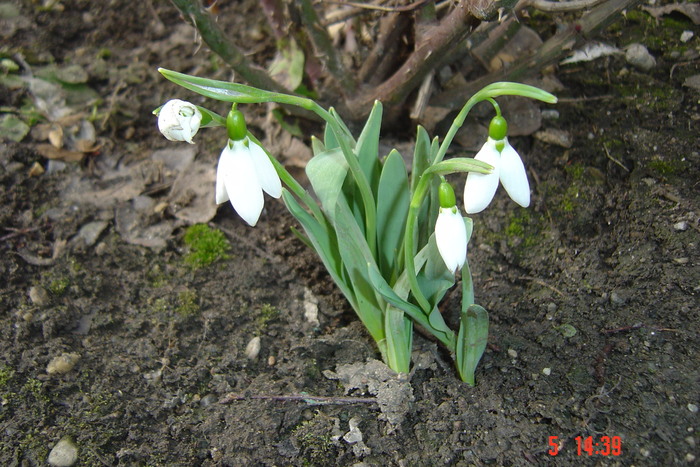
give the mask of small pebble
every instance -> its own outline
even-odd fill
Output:
[[[693,413],[697,413],[698,411],[698,407],[696,404],[690,403],[687,406],[688,410]]]
[[[656,60],[649,52],[647,48],[644,45],[637,43],[629,45],[626,50],[625,57],[627,62],[631,65],[643,71],[650,71],[656,64]]]
[[[29,297],[33,304],[39,306],[44,306],[48,304],[50,300],[49,294],[43,287],[39,286],[32,286],[29,290]]]
[[[276,362],[276,359],[274,355],[270,355],[267,360],[268,366],[274,366]]]
[[[517,358],[518,354],[516,350],[512,349],[508,349],[507,354],[512,358]]]
[[[616,305],[621,305],[625,303],[625,298],[621,296],[621,295],[614,291],[610,294],[610,302]]]
[[[255,360],[258,356],[260,352],[261,348],[261,340],[258,335],[250,340],[246,347],[245,352],[247,358],[251,360]]]
[[[684,43],[688,42],[694,35],[694,33],[693,32],[689,30],[686,30],[682,32],[680,37],[680,41]]]
[[[554,109],[546,109],[541,111],[541,115],[543,119],[548,120],[558,120],[560,116],[559,111],[558,111]]]
[[[545,376],[549,376],[551,373],[551,368],[550,368],[546,367],[548,368],[543,368],[542,372]]]
[[[65,374],[71,371],[76,365],[80,359],[80,355],[76,353],[64,353],[59,356],[55,357],[51,360],[47,366],[46,370],[47,374],[51,375],[58,374]]]
[[[74,442],[68,437],[64,437],[58,442],[50,452],[47,461],[51,466],[58,467],[71,467],[78,461],[78,448]]]
[[[674,224],[673,227],[676,231],[684,231],[688,229],[688,223],[684,221],[681,221]]]
[[[685,457],[686,461],[689,463],[691,463],[695,461],[696,457],[691,453],[687,453]]]

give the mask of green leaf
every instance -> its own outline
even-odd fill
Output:
[[[338,198],[343,196],[342,191],[343,184],[347,174],[348,168],[347,163],[340,149],[336,148],[318,154],[311,159],[308,163],[305,170],[311,184],[327,215],[332,218],[334,217]]]
[[[356,153],[359,160],[359,164],[375,194],[376,185],[379,174],[379,160],[378,156],[379,144],[379,140],[383,109],[382,105],[380,101],[375,101],[374,105],[356,145]]]
[[[285,204],[290,213],[299,221],[307,235],[308,240],[321,259],[325,267],[348,301],[354,309],[358,308],[351,282],[345,281],[342,261],[335,237],[334,232],[325,225],[320,223],[304,209],[301,206],[288,190],[283,189],[282,197]]]
[[[411,320],[406,318],[403,311],[390,305],[385,310],[384,318],[386,341],[386,348],[385,348],[387,364],[390,368],[398,373],[408,373],[410,368],[413,324]]]
[[[458,371],[462,380],[473,386],[475,385],[475,379],[474,374],[477,365],[483,355],[487,344],[489,319],[488,313],[483,307],[473,304],[466,311],[461,313],[460,320],[460,327],[457,340],[456,361]]]
[[[323,142],[314,136],[312,136],[311,139],[312,150],[314,155],[317,155],[321,153],[326,151],[326,147]]]
[[[417,131],[416,142],[414,148],[414,153],[411,176],[411,192],[415,190],[418,180],[423,173],[430,166],[431,144],[428,133],[422,126],[418,126]]]
[[[296,89],[301,85],[304,74],[304,67],[305,57],[303,52],[299,47],[296,40],[292,39],[284,40],[278,42],[278,52],[275,58],[269,67],[269,74],[276,80],[281,83],[288,89]]]
[[[485,174],[492,173],[494,168],[490,164],[471,158],[452,158],[440,162],[428,168],[424,173],[433,173],[439,175],[445,175],[457,172],[475,172]]]
[[[405,300],[405,297],[401,297],[397,291],[391,288],[376,267],[372,265],[368,265],[368,275],[370,282],[377,292],[389,303],[393,306],[403,311],[407,314],[417,323],[433,334],[451,350],[454,350],[454,333],[447,326],[444,322],[440,323],[437,319],[430,320],[428,315],[422,311],[419,307]],[[440,313],[436,309],[434,312]],[[406,290],[405,295],[409,294]],[[399,283],[403,282],[400,279]]]
[[[30,131],[30,127],[24,121],[13,115],[9,114],[4,114],[0,119],[0,140],[5,139],[16,142],[20,142]]]
[[[408,184],[408,178],[403,158],[396,150],[392,150],[384,162],[377,191],[377,226],[378,262],[382,274],[392,282],[396,279],[395,274],[396,266],[400,263],[401,257],[400,253],[410,200],[410,196]]]
[[[335,210],[335,215],[333,219],[333,224],[337,235],[339,251],[355,293],[357,304],[356,311],[359,317],[377,343],[385,338],[383,322],[383,309],[385,305],[377,296],[368,276],[368,264],[375,268],[377,267],[366,241],[358,225],[345,200],[339,197]]]
[[[227,102],[246,103],[279,102],[284,101],[286,97],[293,97],[282,94],[270,92],[241,84],[197,77],[161,68],[157,69],[165,78],[178,85],[209,98]]]

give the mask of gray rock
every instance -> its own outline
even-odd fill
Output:
[[[655,67],[656,63],[655,59],[644,45],[637,43],[635,43],[628,46],[626,50],[625,57],[627,62],[634,67],[644,71],[648,71]]]
[[[58,442],[50,452],[47,461],[49,465],[56,467],[71,467],[78,461],[78,448],[74,442],[68,437],[64,437]]]

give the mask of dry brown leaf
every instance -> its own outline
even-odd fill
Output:
[[[60,160],[66,162],[80,162],[84,159],[85,155],[83,152],[61,149],[57,148],[50,144],[38,144],[36,147],[37,152],[44,157],[54,160]]]
[[[63,127],[55,123],[53,123],[48,133],[48,140],[52,146],[59,149],[63,148],[64,140],[64,134]]]

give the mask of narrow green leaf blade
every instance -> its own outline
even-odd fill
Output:
[[[390,305],[386,308],[384,317],[386,341],[386,350],[387,363],[390,368],[398,373],[408,373],[410,368],[412,341],[412,332],[413,330],[412,321],[405,316],[403,311]]]
[[[348,171],[348,165],[340,149],[334,148],[316,155],[308,162],[305,170],[313,189],[320,201],[324,210],[329,217],[333,218],[338,200],[338,198],[343,196],[342,187]]]
[[[489,322],[488,313],[483,307],[473,304],[466,311],[461,313],[460,320],[460,327],[457,340],[456,359],[456,363],[461,379],[466,382],[471,386],[475,386],[475,370],[486,348],[488,336],[488,328]]]
[[[282,195],[283,200],[290,213],[296,218],[303,227],[309,241],[321,259],[325,267],[346,298],[355,310],[357,307],[357,302],[353,289],[352,284],[344,279],[344,272],[342,260],[337,245],[337,241],[334,234],[328,227],[321,224],[300,205],[290,192],[284,189]]]
[[[379,145],[379,139],[381,127],[383,108],[380,101],[375,101],[374,105],[357,142],[356,151],[360,166],[370,184],[373,191],[376,189],[379,173],[379,161],[378,157]]]
[[[358,306],[355,310],[361,320],[375,340],[379,342],[385,338],[383,312],[386,303],[381,302],[369,280],[367,270],[369,264],[376,268],[376,263],[349,207],[343,198],[338,198],[333,221],[334,228],[337,233],[339,250],[343,263],[353,287]]]
[[[411,192],[415,190],[418,180],[423,173],[430,165],[431,145],[429,136],[426,130],[422,126],[418,126],[413,158],[411,177]]]
[[[385,160],[380,177],[377,193],[377,226],[378,262],[382,274],[391,280],[395,280],[396,265],[401,259],[400,253],[410,200],[410,195],[408,185],[408,177],[403,158],[396,150],[392,150]]]

